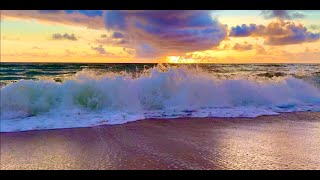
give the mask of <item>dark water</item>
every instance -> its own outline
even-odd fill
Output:
[[[42,79],[45,77],[53,78],[56,81],[62,81],[64,78],[72,76],[78,72],[84,69],[94,70],[101,71],[117,71],[115,72],[124,71],[142,70],[145,67],[152,67],[156,64],[81,64],[61,63],[57,64],[51,63],[1,63],[0,70],[0,78],[2,86],[9,83],[24,79],[25,80],[37,80]]]
[[[0,63],[0,75],[1,87],[5,86],[6,84],[18,81],[23,79],[26,80],[30,80],[51,79],[57,82],[62,82],[66,77],[71,77],[78,72],[85,70],[90,70],[102,72],[139,72],[157,66],[157,64],[91,64],[69,63]],[[235,75],[253,76],[271,78],[285,76],[292,76],[298,78],[312,78],[320,83],[320,64],[178,64],[165,64],[165,66],[185,66],[193,68],[200,68],[216,75],[226,75],[230,76]]]

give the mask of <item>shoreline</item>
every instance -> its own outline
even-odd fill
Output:
[[[250,121],[251,120],[262,119],[266,119],[263,117],[268,117],[288,115],[289,116],[294,115],[305,114],[320,113],[320,112],[310,111],[296,111],[294,112],[278,112],[278,114],[262,115],[260,115],[256,117],[187,117],[167,118],[151,118],[139,119],[127,122],[120,124],[102,124],[90,126],[69,127],[46,129],[33,129],[29,130],[13,131],[7,131],[1,132],[0,130],[0,134],[11,133],[17,133],[42,131],[66,130],[72,129],[93,128],[97,127],[120,126],[126,124],[134,123],[144,121],[156,121],[154,120],[162,121],[166,121],[185,120],[183,121],[190,120],[196,120],[205,121],[207,120],[212,121],[221,120],[226,121],[224,120],[231,121],[246,120]],[[299,119],[302,120],[304,119]]]
[[[277,115],[260,116],[255,118],[186,118],[164,119],[145,119],[118,125],[105,125],[90,127],[26,131],[20,132],[6,132],[0,133],[1,141],[1,169],[320,169],[320,121],[320,112],[295,112],[291,113],[281,113]]]

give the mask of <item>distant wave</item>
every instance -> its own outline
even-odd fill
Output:
[[[60,82],[48,80],[22,80],[7,85],[1,89],[1,132],[23,131],[27,130],[84,127],[94,126],[104,124],[120,124],[140,119],[151,118],[200,117],[256,117],[262,115],[270,115],[282,112],[305,111],[320,111],[320,89],[316,81],[300,79],[283,74],[266,78],[270,75],[264,75],[252,77],[238,76],[229,79],[216,76],[200,68],[180,67],[170,67],[158,66],[138,73],[116,72],[101,72],[86,70],[80,71],[71,78]]]

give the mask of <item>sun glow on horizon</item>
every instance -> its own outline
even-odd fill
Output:
[[[167,58],[167,62],[172,63],[198,63],[195,59],[189,58],[184,58],[180,56],[168,56]]]

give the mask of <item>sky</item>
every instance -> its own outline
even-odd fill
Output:
[[[1,62],[63,62],[108,63],[248,63],[320,63],[320,10],[205,10],[63,10],[1,10]]]

